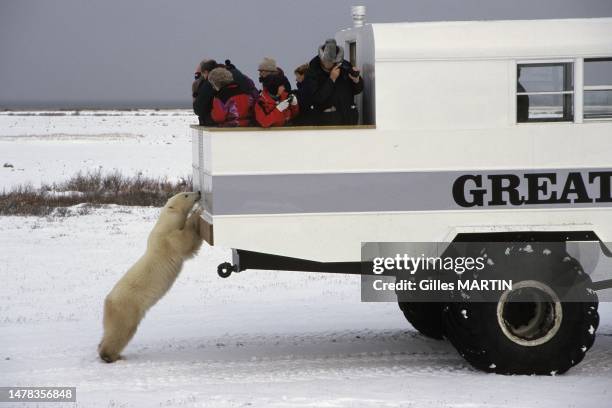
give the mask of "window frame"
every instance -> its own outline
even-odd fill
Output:
[[[547,123],[577,123],[577,115],[583,113],[578,111],[577,106],[578,92],[582,97],[582,89],[577,87],[577,60],[569,58],[560,58],[558,59],[541,59],[515,60],[512,65],[513,67],[513,73],[512,77],[514,82],[512,86],[513,92],[512,97],[514,110],[513,121],[515,125],[525,125]],[[520,66],[529,65],[554,65],[556,64],[569,65],[569,70],[572,80],[572,91],[552,91],[530,92],[518,92],[518,70]],[[518,96],[523,95],[572,95],[572,99],[571,106],[572,110],[570,118],[565,118],[565,111],[563,118],[538,119],[521,122],[518,121]]]
[[[603,59],[608,60],[612,59],[612,55],[597,55],[592,56],[575,58],[545,59],[521,59],[511,60],[509,68],[511,73],[511,81],[509,90],[511,98],[511,106],[513,110],[512,114],[509,118],[509,123],[515,125],[528,125],[542,123],[573,123],[580,124],[586,122],[590,123],[595,122],[608,122],[612,121],[612,117],[592,118],[584,118],[584,95],[585,91],[600,90],[612,90],[612,86],[605,85],[601,86],[584,86],[584,63],[590,60],[596,60]],[[519,96],[518,87],[518,79],[517,74],[519,65],[539,64],[542,63],[573,63],[573,83],[574,87],[573,94],[573,121],[537,121],[519,122],[517,117],[518,115],[517,96]]]
[[[589,57],[581,58],[582,72],[583,78],[582,76],[581,98],[582,102],[581,106],[582,120],[588,122],[593,122],[612,121],[612,116],[607,117],[595,118],[590,118],[584,117],[585,102],[584,101],[584,94],[589,91],[612,91],[612,84],[606,85],[585,85],[585,71],[584,66],[587,62],[599,60],[607,60],[612,62],[612,55],[607,56],[603,56]]]

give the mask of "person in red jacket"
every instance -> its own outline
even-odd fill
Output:
[[[252,96],[241,89],[235,81],[231,72],[225,68],[220,67],[214,69],[209,73],[208,80],[216,92],[212,102],[211,119],[220,127],[245,127],[251,124],[253,106],[254,100]]]
[[[285,80],[283,76],[278,74],[267,75],[262,81],[263,88],[255,106],[255,117],[258,124],[265,128],[276,126],[284,126],[290,124],[291,120],[297,116],[299,112],[298,100],[294,95],[287,92],[283,84]]]

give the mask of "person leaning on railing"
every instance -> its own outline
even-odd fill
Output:
[[[319,125],[357,125],[359,120],[359,113],[353,97],[363,91],[363,81],[358,70],[347,61],[343,59],[344,51],[342,47],[337,45],[335,39],[329,39],[318,50],[318,55],[311,60],[303,82],[304,93],[312,105],[312,124]]]
[[[251,94],[245,92],[236,82],[231,72],[227,69],[223,67],[212,69],[208,76],[208,80],[215,91],[215,94],[212,102],[211,119],[218,127],[245,127],[250,125],[252,117],[254,99]]]
[[[264,128],[289,125],[291,121],[299,112],[298,100],[296,96],[287,92],[284,85],[285,78],[279,74],[273,74],[265,77],[262,81],[263,88],[257,101],[254,110],[257,123]]]
[[[294,71],[294,73],[296,80],[296,88],[291,92],[297,97],[300,110],[299,115],[293,119],[292,124],[298,126],[304,126],[312,124],[311,111],[315,107],[310,102],[304,91],[304,79],[309,67],[308,63],[299,65]]]
[[[215,92],[213,87],[208,79],[210,72],[216,68],[221,67],[227,68],[242,91],[251,95],[253,99],[257,98],[258,92],[252,80],[235,67],[229,60],[225,61],[226,65],[218,64],[214,59],[204,59],[196,68],[195,79],[192,85],[192,95],[193,109],[199,120],[199,125],[204,126],[217,126],[218,124],[211,118],[211,114]]]

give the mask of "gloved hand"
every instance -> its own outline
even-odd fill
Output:
[[[290,100],[290,104],[291,106],[295,106],[298,105],[298,100],[296,96],[294,95],[290,95],[289,100]]]
[[[276,109],[282,112],[288,108],[289,106],[289,101],[287,100],[285,100],[277,104]]]

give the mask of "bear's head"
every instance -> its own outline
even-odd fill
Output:
[[[181,229],[184,227],[187,216],[196,203],[201,199],[201,192],[183,192],[175,195],[168,200],[162,211],[163,219],[165,224],[172,229]]]

